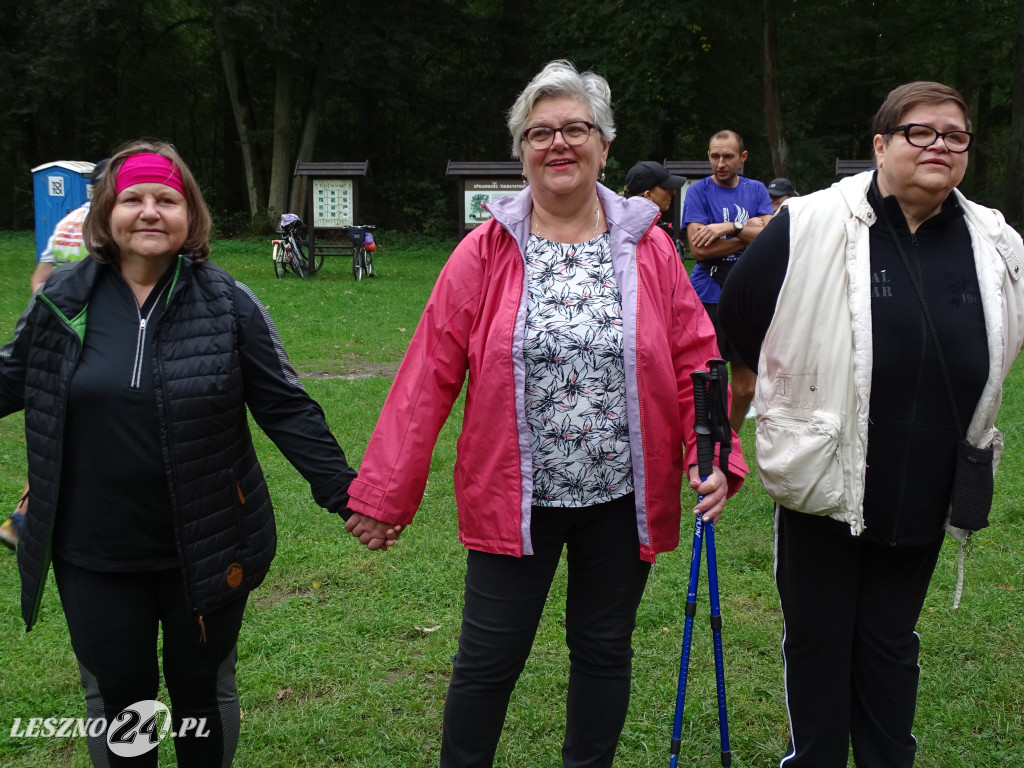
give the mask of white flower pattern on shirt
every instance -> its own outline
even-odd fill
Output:
[[[562,244],[531,235],[527,246],[526,261],[528,293],[524,351],[526,366],[526,415],[531,434],[534,486],[532,503],[542,506],[588,506],[618,498],[633,491],[623,361],[621,298],[611,262],[609,237],[607,233],[582,244]]]

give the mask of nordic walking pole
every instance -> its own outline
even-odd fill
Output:
[[[704,533],[704,525],[700,515],[696,515],[689,578],[685,608],[684,635],[682,647],[670,756],[670,768],[677,768],[681,739],[681,732],[691,647],[693,623],[696,611],[696,596],[702,545]],[[694,429],[696,433],[698,465],[702,480],[712,473],[713,446],[707,396],[711,375],[706,371],[691,372],[694,387],[695,421]]]
[[[670,768],[676,768],[680,749],[682,718],[685,707],[685,697],[692,637],[692,627],[696,609],[696,595],[702,540],[707,539],[711,622],[715,644],[715,657],[723,767],[731,766],[731,754],[729,749],[724,685],[724,669],[721,646],[721,626],[717,574],[717,566],[713,524],[704,525],[700,515],[695,515],[695,529],[685,616],[684,635],[671,750]],[[728,426],[727,389],[728,374],[725,361],[715,359],[708,362],[711,371],[696,371],[691,374],[694,386],[695,420],[698,466],[702,481],[712,474],[715,443],[721,443],[719,464],[728,467],[728,455],[731,450],[731,430]]]
[[[731,765],[731,753],[729,743],[722,640],[722,624],[720,608],[714,525],[709,523],[706,530],[706,539],[710,616],[713,638],[721,747],[721,765],[726,768]],[[719,444],[719,466],[727,468],[732,442],[731,428],[728,417],[728,401],[727,392],[728,373],[726,361],[715,359],[708,362],[711,373],[711,380],[708,390],[712,438],[711,445]],[[704,475],[699,455],[700,449],[698,445],[698,461],[703,481]]]

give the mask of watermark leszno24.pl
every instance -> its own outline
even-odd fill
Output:
[[[111,752],[122,757],[136,757],[153,749],[167,736],[174,738],[204,738],[210,736],[206,718],[183,717],[178,731],[172,731],[172,719],[168,708],[157,700],[144,700],[128,706],[109,721],[104,718],[72,718],[68,717],[26,718],[14,718],[10,733],[11,738],[97,738],[104,737]]]

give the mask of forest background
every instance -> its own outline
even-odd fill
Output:
[[[19,0],[0,16],[0,229],[34,227],[31,167],[55,160],[98,160],[124,141],[144,136],[173,141],[197,174],[222,236],[263,229],[277,212],[304,209],[293,172],[296,161],[369,161],[370,174],[361,184],[361,218],[392,228],[447,236],[456,233],[457,181],[445,176],[447,162],[511,160],[504,114],[522,87],[549,59],[566,58],[609,78],[619,132],[609,161],[609,184],[618,185],[636,160],[698,160],[706,157],[707,137],[724,126],[741,132],[751,153],[744,174],[765,181],[786,175],[803,194],[835,181],[835,160],[870,158],[870,119],[891,87],[914,79],[936,79],[960,89],[971,103],[976,140],[963,190],[972,198],[1003,209],[1012,223],[1024,223],[1024,4],[1016,0],[761,0],[648,2],[633,0],[402,0],[139,0]]]

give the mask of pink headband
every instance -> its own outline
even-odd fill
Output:
[[[181,174],[170,159],[155,153],[140,153],[129,157],[125,160],[118,171],[115,183],[115,194],[119,194],[126,188],[133,185],[143,183],[157,183],[171,186],[184,196],[184,186]]]

